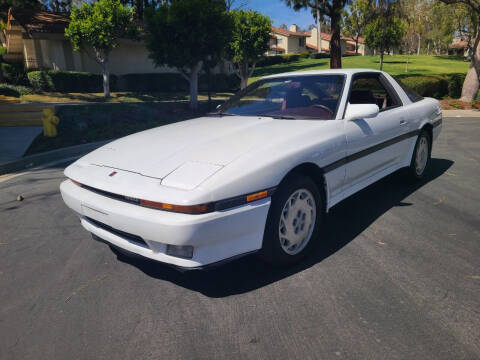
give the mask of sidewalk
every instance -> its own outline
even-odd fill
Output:
[[[480,117],[480,110],[443,110],[442,113],[444,118],[451,117]]]
[[[23,126],[21,127],[14,126],[10,127],[0,127],[0,165],[1,165],[20,159],[33,141],[43,130],[41,126]]]

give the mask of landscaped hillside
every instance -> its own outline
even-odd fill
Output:
[[[414,56],[397,55],[399,56],[386,56],[383,70],[392,75],[443,75],[455,73],[466,73],[469,63],[460,58],[449,56],[430,56],[424,55]],[[325,69],[329,69],[329,59],[312,59],[308,58],[293,62],[267,66],[256,69],[253,77],[249,80],[251,82],[263,76],[291,71],[295,71]],[[343,68],[360,68],[379,69],[379,56],[357,56],[355,57],[344,57],[342,61]],[[407,57],[409,62],[408,67],[408,72],[406,72],[406,67]]]

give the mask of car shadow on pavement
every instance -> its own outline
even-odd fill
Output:
[[[115,250],[118,260],[136,267],[149,276],[164,281],[168,281],[193,291],[197,291],[209,297],[218,298],[244,293],[260,288],[311,267],[334,254],[345,246],[371,225],[376,219],[393,207],[414,205],[403,200],[426,184],[438,178],[453,165],[453,161],[445,159],[432,158],[430,171],[425,179],[418,183],[406,182],[401,170],[375,183],[332,208],[328,214],[321,246],[319,246],[300,263],[290,268],[274,268],[264,263],[256,256],[247,256],[209,270],[180,272],[176,269],[154,261],[137,257],[129,257]]]

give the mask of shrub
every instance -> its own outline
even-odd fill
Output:
[[[32,71],[27,74],[28,80],[30,84],[35,90],[40,91],[76,92],[103,92],[103,82],[102,75],[82,72],[61,71],[49,70],[42,70],[40,71]],[[113,91],[116,87],[116,75],[110,75],[110,86]]]
[[[312,53],[310,54],[310,58],[315,59],[319,59],[330,58],[330,54],[326,53],[322,52],[324,53]]]
[[[416,91],[419,95],[427,97],[442,98],[448,94],[448,76],[432,75],[423,75],[421,76],[398,76],[399,79],[406,85]]]
[[[24,86],[18,85],[4,84],[0,84],[0,95],[15,97],[19,97],[22,95],[31,94],[33,93],[33,89]]]
[[[257,67],[261,67],[279,64],[286,63],[294,62],[299,60],[303,58],[307,58],[309,55],[305,52],[306,53],[296,54],[288,54],[269,56],[265,56],[260,60],[257,63]]]
[[[284,63],[288,63],[293,62],[300,60],[300,54],[287,54],[283,55],[280,55],[283,60]]]
[[[283,62],[284,61],[282,57],[280,55],[276,55],[274,56],[265,56],[258,61],[256,66],[259,67],[269,66],[279,64]]]
[[[28,81],[26,77],[26,73],[23,64],[9,63],[1,63],[0,65],[5,81],[10,84],[19,85],[27,85]]]
[[[2,46],[0,46],[0,57],[6,54],[6,47]]]
[[[450,80],[448,84],[448,93],[449,97],[454,98],[460,98],[464,81],[466,76],[465,74],[454,74],[450,76]]]

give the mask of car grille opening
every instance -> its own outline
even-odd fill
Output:
[[[114,228],[110,226],[88,217],[85,219],[94,225],[103,229],[109,232],[119,236],[137,245],[147,248],[149,248],[147,244],[140,236],[128,233]]]

